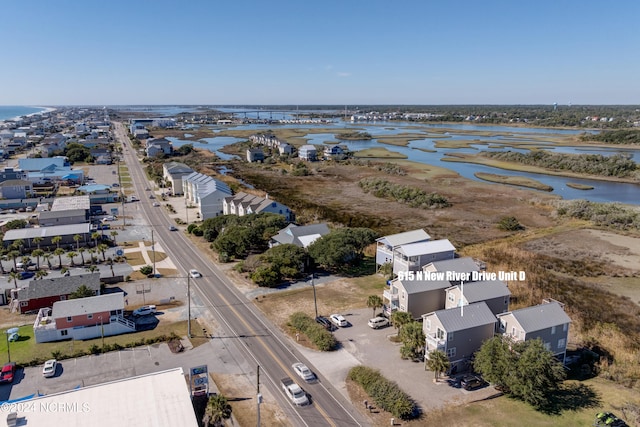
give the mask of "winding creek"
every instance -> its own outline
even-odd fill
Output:
[[[352,152],[372,148],[382,148],[405,155],[411,161],[439,166],[452,170],[466,178],[480,181],[473,174],[481,172],[510,176],[519,176],[534,179],[553,188],[552,194],[556,194],[566,199],[584,199],[596,202],[617,202],[629,204],[640,204],[640,185],[634,184],[557,176],[551,175],[506,170],[478,164],[441,161],[449,153],[476,153],[480,150],[506,150],[526,152],[525,148],[516,148],[508,145],[525,143],[562,153],[583,154],[587,153],[609,155],[627,152],[636,163],[640,163],[640,150],[596,147],[592,148],[561,145],[555,145],[551,140],[555,138],[579,134],[585,130],[508,127],[509,126],[482,126],[467,124],[422,124],[395,122],[375,123],[356,123],[338,121],[331,123],[314,125],[306,124],[269,125],[265,124],[252,124],[235,126],[228,129],[262,132],[279,128],[325,130],[323,133],[311,133],[304,136],[308,143],[320,146],[328,142],[336,142],[335,131],[343,129],[370,133],[374,138],[370,140],[338,141],[342,145],[346,145]],[[223,159],[229,159],[233,157],[219,151],[223,146],[244,140],[244,138],[224,137],[205,138],[198,142],[169,138],[176,147],[186,144],[192,144],[196,148],[206,149],[214,152]],[[379,142],[377,138],[389,137],[408,133],[417,135],[405,146],[392,145]],[[456,141],[473,141],[467,148],[435,148],[436,141]],[[448,129],[446,139],[430,137],[430,129],[436,129],[442,136],[441,129]],[[594,190],[579,190],[568,187],[566,183],[575,183],[594,187]],[[211,128],[217,133],[221,130],[215,126]],[[471,131],[483,134],[465,133]],[[425,138],[420,138],[420,134],[424,134]]]

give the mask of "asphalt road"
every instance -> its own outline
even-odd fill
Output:
[[[290,367],[293,363],[301,361],[317,372],[308,360],[294,348],[287,344],[287,340],[276,327],[257,310],[235,287],[217,267],[209,262],[205,256],[182,234],[169,231],[169,225],[174,224],[165,213],[163,207],[153,207],[144,189],[150,185],[122,124],[116,123],[116,136],[124,146],[123,158],[128,167],[136,193],[141,196],[139,203],[149,225],[155,232],[155,239],[159,240],[178,268],[181,275],[187,276],[188,270],[196,268],[204,277],[191,280],[191,292],[197,292],[223,327],[227,335],[234,338],[238,351],[246,360],[249,366],[259,365],[261,370],[261,386],[267,387],[294,425],[305,426],[361,426],[369,424],[360,417],[349,402],[327,381],[320,375],[317,384],[307,384],[298,378]],[[282,377],[290,377],[299,383],[310,396],[313,405],[300,408],[295,407],[282,393],[279,382]]]

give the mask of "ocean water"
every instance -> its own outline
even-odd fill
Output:
[[[0,106],[0,121],[15,118],[15,117],[27,115],[47,110],[42,107],[15,106]]]

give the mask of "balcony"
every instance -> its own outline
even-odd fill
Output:
[[[442,339],[438,339],[435,335],[436,334],[427,334],[426,336],[427,352],[430,352],[435,350],[439,350],[445,353],[446,353],[446,341]]]
[[[397,305],[396,303],[398,302],[399,298],[397,291],[394,289],[390,290],[384,290],[383,293],[383,298],[387,300],[392,304]]]

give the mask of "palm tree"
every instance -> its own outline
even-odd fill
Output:
[[[31,262],[31,258],[28,256],[23,256],[21,259],[21,261],[23,266],[23,270],[26,271],[27,271],[30,263]]]
[[[40,279],[40,280],[44,277],[48,276],[49,273],[45,270],[38,270],[37,272],[36,270],[35,277],[36,279]]]
[[[224,420],[230,418],[232,413],[232,409],[226,398],[223,395],[217,394],[211,396],[208,401],[203,419],[203,424],[207,427],[215,427],[223,425]]]
[[[8,260],[7,254],[8,252],[6,249],[2,248],[0,250],[0,273],[5,276],[6,272],[3,262],[7,260]]]
[[[110,267],[110,269],[112,273],[112,277],[115,277],[115,275],[113,267],[114,262],[112,257],[109,257],[107,260],[108,263]]]
[[[24,247],[24,243],[22,239],[17,239],[10,245],[10,249],[17,250],[21,253],[22,253],[22,248]]]
[[[97,232],[95,232],[91,234],[91,239],[95,240],[94,241],[94,246],[97,247],[98,243],[97,243],[101,236],[101,234]]]
[[[19,277],[19,273],[13,271],[9,273],[10,279],[12,279],[14,282],[14,287],[17,288],[17,278]]]
[[[40,270],[40,257],[44,255],[44,251],[41,249],[36,249],[32,251],[32,256],[36,257],[37,269],[38,270]]]
[[[68,251],[66,255],[69,259],[71,263],[71,266],[75,266],[74,257],[78,255],[77,252],[72,251]]]
[[[55,255],[59,257],[59,268],[63,267],[62,266],[61,256],[65,253],[64,249],[58,248],[56,248],[53,253]]]
[[[32,243],[34,243],[36,244],[38,249],[40,249],[40,244],[43,240],[44,239],[40,236],[35,236],[37,237],[32,238]]]
[[[436,382],[439,380],[440,374],[447,371],[450,366],[450,362],[445,353],[439,350],[436,350],[429,352],[428,357],[425,361],[425,371],[428,367],[428,369],[434,372],[434,378]]]
[[[97,259],[95,255],[97,251],[97,249],[95,248],[89,248],[88,251],[90,255],[91,263],[92,265]]]
[[[425,342],[425,334],[422,328],[422,324],[412,320],[412,321],[403,326],[399,334],[399,336],[403,344],[400,350],[402,358],[415,359],[420,357],[424,354]]]
[[[98,245],[97,250],[101,252],[102,253],[103,261],[106,261],[105,252],[108,248],[108,247],[106,244],[102,243]]]
[[[86,269],[86,270],[92,273],[97,271],[99,270],[97,266],[92,264],[84,268]]]
[[[116,237],[118,234],[118,232],[114,230],[110,232],[110,234],[112,238],[113,244],[116,245]]]
[[[391,321],[393,325],[398,331],[398,335],[400,335],[403,324],[404,326],[414,320],[413,319],[410,313],[402,311],[394,311],[391,316]]]
[[[77,250],[81,249],[80,248],[79,244],[82,239],[82,236],[78,234],[77,234],[73,236],[73,240],[75,241],[77,246]]]
[[[60,236],[55,236],[51,238],[51,240],[52,244],[56,244],[56,247],[59,248],[59,245],[62,240],[62,237]]]
[[[13,260],[14,266],[14,270],[17,270],[17,264],[16,260],[19,255],[20,257],[20,252],[14,249],[10,251],[9,251],[7,255],[8,256]]]
[[[367,307],[372,308],[373,310],[373,316],[371,317],[375,317],[375,313],[376,309],[381,307],[383,306],[383,302],[381,297],[377,295],[370,295],[367,300]]]
[[[51,270],[52,268],[51,260],[52,254],[51,252],[47,251],[43,256],[43,258],[47,263],[49,269]]]
[[[84,253],[87,250],[83,247],[80,247],[78,251],[81,256],[82,260],[82,265],[84,265],[85,264]]]

